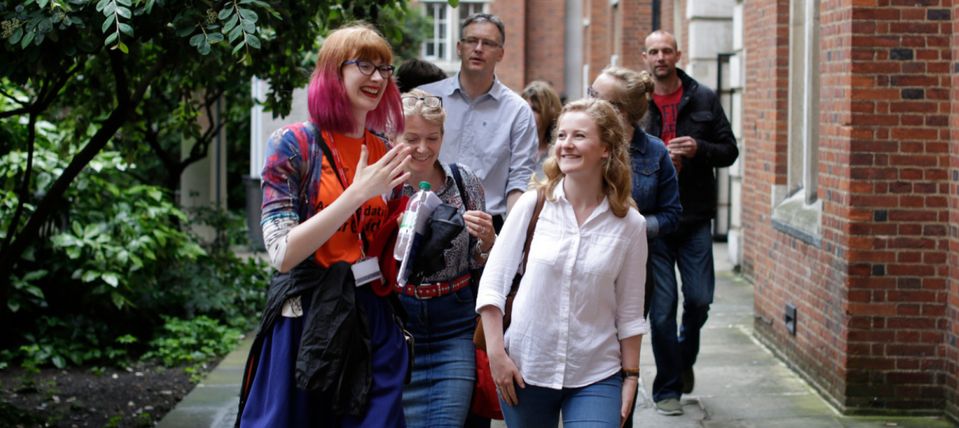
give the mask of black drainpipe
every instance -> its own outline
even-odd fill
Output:
[[[652,0],[652,30],[655,31],[661,29],[661,7],[660,0]]]

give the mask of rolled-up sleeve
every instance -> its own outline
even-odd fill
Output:
[[[630,216],[635,215],[635,219],[631,219],[633,232],[630,237],[625,260],[630,261],[623,264],[615,281],[615,286],[617,301],[616,316],[617,336],[620,340],[649,332],[649,326],[643,314],[645,294],[646,264],[648,253],[645,219],[636,212],[631,211]]]
[[[288,128],[281,128],[273,133],[267,141],[266,158],[261,175],[263,196],[261,210],[261,227],[263,232],[264,242],[272,266],[278,270],[282,264],[286,253],[287,237],[291,229],[299,223],[298,211],[300,190],[300,165],[303,159],[294,132]]]
[[[526,231],[536,203],[536,191],[525,192],[514,207],[513,212],[507,217],[502,229],[491,251],[482,275],[477,295],[476,306],[477,313],[485,306],[495,306],[505,313],[505,302],[515,275],[522,260],[522,253],[526,235]]]

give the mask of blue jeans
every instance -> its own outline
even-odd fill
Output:
[[[415,338],[414,365],[411,382],[403,389],[403,405],[408,427],[463,427],[468,413],[475,379],[475,347],[471,340],[475,326],[475,297],[470,287],[466,287],[454,293],[427,300],[421,300],[401,295],[400,300],[408,315],[407,327]]]
[[[518,405],[509,407],[501,398],[500,403],[504,416],[506,425],[510,427],[558,427],[560,412],[563,417],[564,428],[579,427],[583,428],[592,427],[619,427],[622,395],[622,376],[618,373],[585,387],[556,389],[540,387],[527,384],[525,388],[516,387]]]
[[[713,300],[715,281],[710,223],[703,223],[683,228],[676,232],[649,242],[652,277],[655,282],[649,316],[651,325],[651,339],[657,370],[653,386],[653,400],[657,402],[669,398],[681,397],[683,371],[693,366],[698,356],[700,344],[700,332],[707,319],[709,307]],[[678,266],[682,282],[683,303],[682,323],[677,332],[678,288],[674,266]]]

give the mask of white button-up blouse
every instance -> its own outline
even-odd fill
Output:
[[[527,383],[553,389],[582,387],[602,380],[618,372],[622,364],[619,340],[646,333],[650,330],[643,314],[647,252],[644,216],[632,208],[624,218],[614,216],[605,198],[581,226],[577,226],[575,215],[560,182],[553,191],[554,201],[546,201],[540,215],[531,244],[527,267],[512,307],[512,320],[504,340],[506,350]],[[526,230],[536,203],[536,191],[528,191],[518,201],[508,217],[487,261],[478,292],[476,311],[490,304],[502,310],[514,276],[521,262]]]

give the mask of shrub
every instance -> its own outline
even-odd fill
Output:
[[[189,373],[199,374],[203,365],[211,360],[232,350],[242,336],[241,331],[222,324],[217,320],[204,316],[200,316],[189,320],[170,317],[164,317],[164,324],[161,332],[150,343],[150,350],[143,355],[143,359],[155,359],[168,367],[181,366],[185,365]]]
[[[240,259],[229,248],[244,231],[235,232],[237,215],[207,209],[202,215],[188,216],[171,202],[171,195],[158,187],[134,183],[129,172],[136,168],[115,152],[103,152],[84,170],[68,192],[57,221],[47,226],[49,238],[35,241],[10,281],[12,289],[8,305],[0,310],[8,321],[0,326],[0,368],[16,363],[33,370],[44,366],[91,365],[125,366],[148,350],[148,355],[169,357],[177,352],[164,353],[159,338],[182,323],[200,329],[192,333],[204,358],[229,350],[227,339],[251,328],[263,299],[268,273],[265,263],[254,258]],[[11,190],[25,155],[15,150],[0,157],[0,235],[6,230],[18,197]],[[45,188],[71,156],[43,139],[35,152],[36,188]],[[200,240],[189,232],[192,220],[210,225],[224,238],[202,246]],[[33,207],[29,202],[24,206],[29,212]]]

